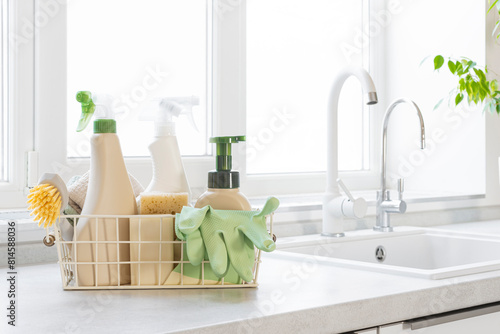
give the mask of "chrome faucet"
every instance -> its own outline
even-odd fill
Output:
[[[345,81],[351,76],[355,76],[360,82],[365,94],[365,101],[368,106],[378,102],[375,86],[372,79],[366,70],[356,67],[347,67],[338,74],[333,83],[330,92],[327,109],[327,187],[323,199],[323,214],[322,235],[327,236],[340,237],[344,236],[343,229],[343,218],[364,218],[367,208],[366,201],[362,198],[354,199],[348,190],[338,178],[338,104],[340,93]],[[339,184],[343,189],[347,196],[341,196],[339,188]]]
[[[423,118],[419,108],[413,101],[402,97],[391,104],[385,114],[383,122],[382,147],[381,187],[381,191],[377,191],[376,216],[376,223],[373,229],[376,231],[387,232],[391,232],[393,229],[390,224],[390,213],[405,213],[407,207],[406,203],[403,199],[404,185],[404,179],[398,179],[398,200],[391,200],[389,191],[386,186],[387,145],[387,131],[389,119],[393,111],[399,104],[406,103],[410,104],[416,111],[418,115],[420,123],[421,138],[421,149],[425,149],[425,128]]]

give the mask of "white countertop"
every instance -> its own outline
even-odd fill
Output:
[[[15,330],[8,326],[5,315],[1,316],[0,333],[167,333],[172,332],[225,333],[335,333],[364,328],[493,302],[500,301],[500,271],[496,271],[441,280],[430,280],[348,269],[311,261],[294,261],[277,253],[263,254],[258,288],[232,289],[210,289],[62,291],[60,272],[57,264],[44,264],[17,268],[18,274],[17,325]],[[6,305],[6,269],[0,269],[3,274],[0,285],[1,305]],[[494,229],[500,230],[500,221],[470,224],[481,224],[482,232],[487,231],[487,223]],[[465,229],[464,223],[457,228]]]

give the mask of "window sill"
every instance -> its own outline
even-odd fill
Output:
[[[315,194],[283,195],[276,196],[280,199],[280,206],[277,212],[313,211],[322,209],[322,203],[323,193]],[[419,203],[458,201],[481,199],[485,198],[485,194],[455,193],[435,193],[411,191],[404,192],[404,199],[408,204]],[[355,198],[362,197],[366,200],[368,206],[376,206],[376,190],[371,190],[369,191],[353,191],[352,193]],[[267,197],[257,197],[249,199],[254,207],[262,207]],[[393,195],[397,192],[392,191]]]
[[[300,221],[321,219],[321,215],[317,214],[312,215],[310,214],[303,215],[299,213],[309,213],[322,210],[322,199],[323,193],[319,194],[279,195],[280,202],[280,206],[277,211],[277,216],[274,222],[279,224],[288,223],[292,221]],[[16,238],[18,243],[27,242],[41,242],[45,234],[44,229],[40,228],[31,218],[28,211],[19,209],[21,210],[0,210],[0,245],[5,245],[5,241],[7,236],[7,225],[8,221],[13,219],[17,220],[16,229],[17,229]],[[438,202],[450,202],[450,205],[439,209],[444,209],[456,207],[466,207],[463,202],[485,198],[485,194],[436,193],[414,192],[409,191],[404,194],[405,201],[409,204],[428,203],[422,207],[415,209],[416,206],[409,206],[409,211],[425,211],[436,210],[428,204],[434,204]],[[374,214],[375,201],[376,191],[354,191],[352,196],[365,198],[369,207],[367,216]],[[263,206],[267,197],[251,197],[250,201],[253,207],[258,208]],[[471,202],[469,206],[475,206],[475,203]]]

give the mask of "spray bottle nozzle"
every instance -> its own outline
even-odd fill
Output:
[[[157,99],[153,99],[140,118],[142,120],[155,122],[155,135],[158,136],[175,135],[175,130],[174,117],[178,117],[181,115],[186,115],[194,129],[198,132],[192,113],[192,107],[200,104],[198,96],[187,96],[185,97],[170,97]]]
[[[81,103],[82,109],[82,113],[78,124],[77,131],[79,132],[84,130],[92,118],[97,108],[96,118],[98,118],[94,123],[94,133],[116,133],[116,123],[114,119],[114,115],[112,106],[113,102],[113,98],[108,95],[93,94],[89,91],[79,91],[76,96],[76,100]]]
[[[76,100],[81,103],[82,109],[82,114],[81,114],[77,129],[78,132],[84,130],[90,121],[94,113],[96,106],[92,100],[92,96],[91,92],[87,91],[79,91],[76,96]]]

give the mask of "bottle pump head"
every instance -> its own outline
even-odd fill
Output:
[[[234,136],[230,137],[211,137],[208,142],[216,144],[216,171],[210,171],[208,175],[208,188],[229,189],[239,188],[239,172],[232,170],[232,161],[231,144],[240,142],[246,140],[245,136]]]
[[[140,120],[151,121],[155,121],[155,136],[168,136],[170,135],[175,136],[175,126],[174,117],[178,117],[181,115],[185,115],[189,118],[190,122],[197,131],[197,128],[194,122],[192,111],[193,106],[199,105],[199,98],[196,96],[189,96],[185,97],[170,97],[154,99],[150,102],[141,116]]]
[[[75,99],[82,104],[82,113],[77,128],[77,132],[80,132],[84,130],[92,118],[96,110],[95,116],[96,120],[94,122],[94,133],[116,133],[116,122],[114,119],[114,114],[112,105],[113,103],[113,97],[109,96],[109,95],[93,94],[89,91],[78,91]]]

